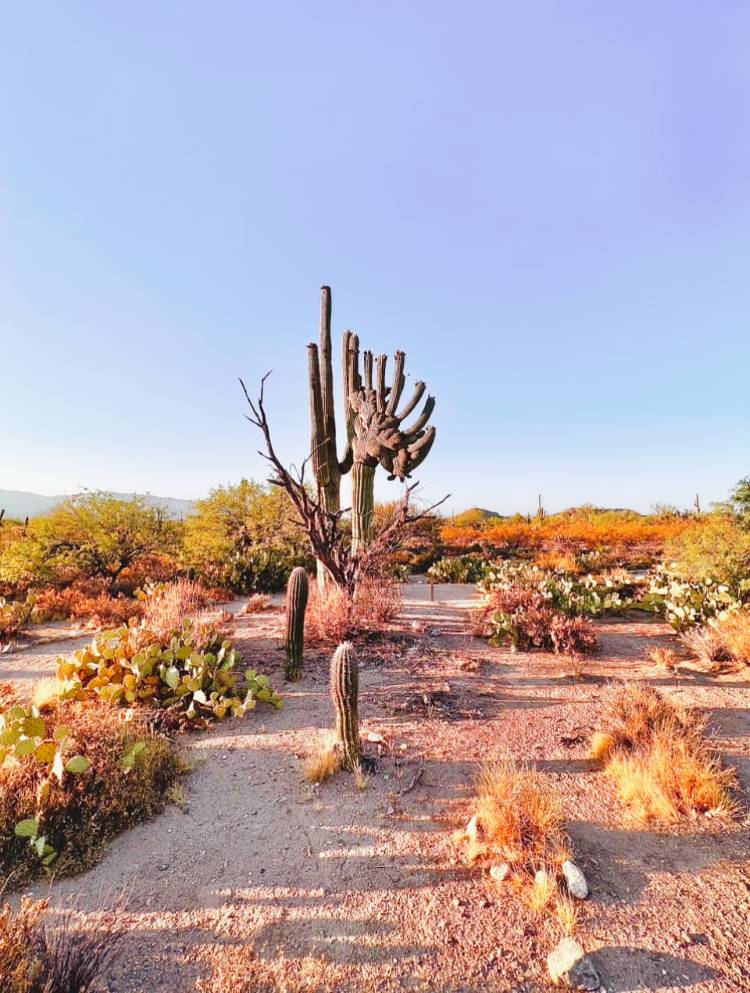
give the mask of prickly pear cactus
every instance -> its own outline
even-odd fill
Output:
[[[338,742],[342,752],[342,763],[345,769],[353,770],[360,764],[361,748],[358,723],[358,667],[353,647],[348,641],[338,646],[332,657],[330,675],[331,696],[335,712],[335,728]]]
[[[288,680],[295,680],[299,678],[301,673],[304,642],[304,624],[309,588],[307,572],[303,567],[296,567],[292,572],[288,582],[286,602],[286,641],[287,663],[285,674]]]

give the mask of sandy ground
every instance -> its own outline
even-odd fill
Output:
[[[593,893],[583,906],[578,935],[609,991],[693,991],[697,993],[750,990],[750,826],[746,818],[720,828],[708,820],[687,823],[679,832],[661,833],[628,826],[610,786],[586,757],[587,740],[596,723],[602,684],[611,679],[646,679],[709,712],[720,746],[742,776],[746,811],[750,781],[750,684],[735,677],[671,676],[643,661],[648,647],[669,641],[668,628],[655,622],[611,621],[597,623],[601,651],[577,675],[552,656],[503,652],[468,636],[464,617],[474,594],[470,588],[439,587],[433,604],[426,586],[409,585],[400,622],[386,640],[362,646],[360,711],[364,729],[382,736],[384,744],[367,746],[378,765],[361,793],[347,773],[314,788],[302,780],[301,761],[332,721],[327,692],[328,655],[309,649],[301,682],[284,685],[280,611],[235,620],[233,629],[245,663],[270,674],[286,700],[281,712],[260,708],[247,717],[180,739],[195,769],[187,784],[187,812],[175,808],[115,839],[100,865],[85,875],[32,888],[58,906],[74,905],[96,924],[101,906],[120,900],[121,955],[108,976],[111,993],[190,991],[212,957],[232,955],[239,946],[252,945],[262,962],[284,957],[312,963],[326,990],[537,991],[548,989],[543,962],[563,933],[555,917],[533,915],[507,889],[461,863],[449,837],[466,820],[473,773],[481,760],[509,756],[532,764],[555,782],[565,802],[576,853]],[[74,647],[70,640],[0,656],[0,677],[26,681],[50,673],[55,656]]]

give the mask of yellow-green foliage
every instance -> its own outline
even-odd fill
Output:
[[[307,540],[297,521],[291,504],[285,493],[279,489],[244,480],[238,485],[214,488],[206,499],[198,501],[194,513],[187,518],[184,525],[183,560],[185,565],[196,569],[198,573],[221,585],[225,585],[239,592],[273,592],[284,588],[292,568],[296,565],[309,563],[310,554]]]
[[[32,520],[27,529],[14,529],[14,537],[0,549],[0,582],[14,585],[20,588],[51,582],[59,582],[82,577],[102,577],[115,586],[122,572],[147,555],[176,553],[180,529],[176,523],[168,520],[160,509],[148,505],[144,498],[120,499],[104,492],[86,494],[69,498],[45,516]]]
[[[137,704],[166,707],[179,704],[189,719],[199,716],[223,718],[228,714],[240,716],[254,707],[257,699],[280,708],[282,699],[272,689],[269,679],[249,669],[243,679],[237,670],[239,657],[229,641],[222,640],[218,633],[209,634],[208,639],[196,639],[193,622],[186,618],[179,629],[163,640],[153,642],[151,631],[141,627],[125,627],[97,635],[89,645],[75,652],[71,659],[58,658],[57,675],[62,684],[62,699],[81,699],[94,695],[111,704]]]
[[[684,531],[666,544],[665,560],[673,565],[674,571],[685,580],[698,581],[710,578],[719,583],[724,583],[733,588],[744,579],[750,577],[750,529],[742,524],[740,520],[731,515],[716,513],[704,517],[693,527]]]

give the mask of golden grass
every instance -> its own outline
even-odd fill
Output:
[[[557,892],[557,883],[555,877],[545,871],[541,871],[536,874],[532,885],[527,894],[527,903],[532,912],[536,913],[540,913],[545,910],[550,903]]]
[[[670,672],[674,671],[681,660],[673,648],[659,646],[650,650],[647,657],[650,662]]]
[[[735,662],[745,665],[750,664],[750,610],[732,611],[716,622],[714,626],[722,644]]]
[[[578,905],[570,896],[562,894],[558,894],[555,903],[555,908],[556,914],[563,928],[565,934],[570,935],[574,934],[577,929],[580,913]]]
[[[33,704],[41,710],[46,711],[53,708],[57,704],[64,689],[64,684],[59,680],[53,677],[46,677],[39,680],[34,684],[32,700]]]
[[[673,823],[686,816],[705,814],[715,817],[732,817],[738,809],[733,793],[737,786],[734,769],[723,767],[718,756],[706,740],[704,722],[651,687],[633,685],[610,690],[605,699],[603,722],[605,729],[594,734],[591,744],[591,756],[605,765],[605,775],[614,782],[623,804],[637,821]]]
[[[470,862],[480,859],[508,862],[512,869],[534,876],[538,869],[557,870],[571,855],[570,841],[565,830],[561,801],[556,792],[541,775],[527,768],[519,767],[507,760],[484,765],[476,778],[477,799],[475,809],[478,830],[476,838],[468,842],[467,857]]]
[[[341,770],[342,766],[342,757],[340,751],[335,746],[333,742],[327,738],[322,740],[314,751],[303,760],[303,774],[305,781],[320,784]]]

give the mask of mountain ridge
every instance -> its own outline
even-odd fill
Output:
[[[5,509],[6,519],[20,519],[37,517],[47,513],[68,498],[69,494],[48,496],[32,492],[0,489],[0,510]],[[115,497],[122,499],[132,499],[137,496],[142,496],[149,505],[163,507],[171,518],[184,517],[192,511],[195,501],[149,494],[123,493],[111,493]]]

